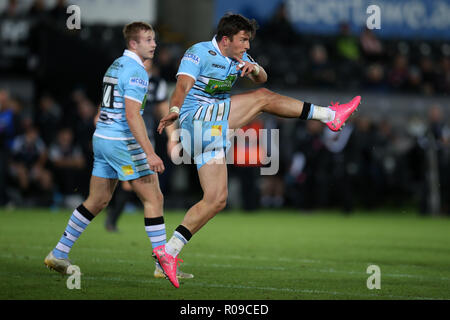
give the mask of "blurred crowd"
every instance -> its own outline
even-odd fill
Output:
[[[374,31],[364,28],[358,33],[352,33],[347,22],[341,22],[337,35],[304,34],[297,32],[288,20],[285,6],[281,5],[268,23],[262,25],[253,43],[250,52],[253,57],[268,70],[273,85],[293,87],[335,88],[341,90],[367,90],[381,93],[402,92],[430,95],[439,94],[448,94],[450,90],[450,43],[446,41],[431,41],[416,39],[380,39]]]
[[[123,52],[122,27],[86,26],[79,32],[60,31],[53,27],[67,18],[65,0],[58,0],[54,8],[46,11],[42,1],[36,0],[29,12],[17,12],[17,1],[10,0],[7,9],[0,16],[0,29],[4,30],[25,21],[30,23],[24,32],[16,34],[15,38],[2,38],[0,70],[4,75],[30,75],[34,90],[32,98],[0,86],[0,206],[32,206],[75,207],[87,195],[92,165],[91,137],[95,129],[94,119],[101,92],[101,80],[106,68]],[[236,204],[245,209],[293,207],[308,210],[319,208],[337,208],[349,213],[358,206],[370,209],[388,206],[417,206],[422,213],[439,212],[450,213],[450,128],[444,113],[445,106],[424,106],[428,113],[428,118],[413,117],[406,120],[404,126],[396,126],[388,116],[379,120],[360,115],[339,133],[333,133],[318,122],[286,121],[270,117],[259,119],[263,128],[280,130],[280,170],[275,176],[260,176],[258,166],[230,166],[230,180],[241,192],[234,195],[230,187],[230,208]],[[358,35],[351,34],[347,24],[343,23],[338,36],[309,35],[297,33],[287,19],[282,5],[270,21],[262,25],[249,52],[269,73],[269,87],[286,89],[309,88],[328,90],[375,92],[386,94],[396,92],[419,94],[424,96],[447,95],[450,91],[450,44],[443,42],[381,40],[370,30],[364,30]],[[190,44],[156,24],[159,47],[155,59],[159,76],[173,84],[180,57]],[[200,191],[194,165],[181,165],[189,182],[184,190],[169,187],[177,178],[168,181],[165,196],[169,198],[177,191],[176,198],[197,198]],[[166,200],[166,205],[184,207],[186,203]],[[79,59],[80,55],[91,59]],[[166,150],[161,144],[158,150]]]
[[[84,197],[88,191],[88,183],[91,169],[92,155],[91,139],[95,129],[94,118],[98,110],[81,90],[75,90],[66,105],[61,105],[49,94],[44,94],[32,113],[28,113],[20,97],[11,96],[7,90],[0,88],[0,142],[1,158],[0,183],[2,187],[0,191],[0,205],[7,204],[30,206],[34,205],[43,206],[58,205],[62,198],[72,196],[76,198]]]
[[[428,119],[412,118],[403,126],[394,126],[389,117],[376,122],[363,114],[353,119],[341,132],[333,133],[317,121],[304,122],[266,117],[257,120],[263,129],[280,129],[280,168],[277,174],[272,176],[261,176],[259,166],[230,166],[230,181],[238,181],[240,207],[247,209],[292,207],[308,210],[320,208],[334,208],[349,212],[357,208],[374,209],[387,206],[399,207],[408,206],[417,206],[423,214],[436,211],[450,213],[450,130],[441,106],[433,105],[428,108]],[[81,89],[74,90],[68,101],[58,102],[49,93],[42,96],[33,114],[23,113],[24,107],[19,97],[11,96],[7,90],[0,89],[0,205],[25,206],[64,206],[73,207],[87,195],[89,178],[92,168],[92,153],[91,138],[95,128],[94,122],[96,107]],[[195,175],[190,175],[192,180],[178,198],[196,196],[200,189]],[[195,172],[195,165],[182,164],[183,170]],[[433,207],[432,199],[438,195],[440,199],[438,208]],[[158,145],[157,150],[165,151],[164,145]],[[166,162],[171,160],[165,155]]]

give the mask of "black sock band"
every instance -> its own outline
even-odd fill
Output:
[[[303,108],[300,116],[298,117],[302,120],[308,120],[308,116],[311,108],[311,103],[308,102],[304,102],[303,104]]]
[[[146,218],[145,216],[144,220],[145,226],[149,226],[156,225],[164,224],[164,220],[163,216],[159,216],[161,217],[151,218]]]
[[[178,232],[188,241],[191,239],[192,235],[192,234],[187,228],[182,225],[180,225],[174,230]]]
[[[80,206],[75,209],[84,217],[90,221],[92,221],[93,220],[95,216],[87,209],[81,204]]]

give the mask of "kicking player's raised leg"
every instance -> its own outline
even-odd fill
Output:
[[[329,128],[334,131],[339,130],[351,114],[356,110],[359,105],[361,98],[358,96],[354,98],[348,103],[340,105],[335,103],[330,107],[324,107],[305,102],[281,95],[267,89],[263,88],[252,91],[231,96],[231,105],[229,119],[229,129],[235,129],[240,128],[252,121],[255,117],[264,112],[285,118],[299,118],[303,120],[319,120],[326,123]]]
[[[71,264],[68,258],[69,253],[74,244],[84,231],[93,219],[96,216],[105,208],[111,199],[112,195],[117,184],[117,179],[109,179],[92,176],[91,178],[89,195],[85,202],[75,209],[72,214],[61,238],[54,249],[50,252],[44,260],[45,265],[49,268],[61,273],[66,274],[68,268]]]

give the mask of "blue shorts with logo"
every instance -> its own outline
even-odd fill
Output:
[[[181,131],[180,135],[183,148],[190,156],[199,169],[210,160],[224,158],[231,144],[227,139],[228,121],[231,100],[227,99],[217,103],[200,105],[193,108],[189,111],[180,115],[180,123]]]
[[[154,173],[149,167],[146,155],[141,147],[134,138],[127,140],[112,140],[99,137],[94,134],[93,139],[94,162],[92,174],[94,176],[103,178],[116,179],[123,181],[133,180]]]

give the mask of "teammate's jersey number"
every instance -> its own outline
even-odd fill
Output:
[[[104,83],[103,86],[103,92],[102,107],[113,108],[114,94],[113,95],[114,89],[114,85],[109,83]]]

